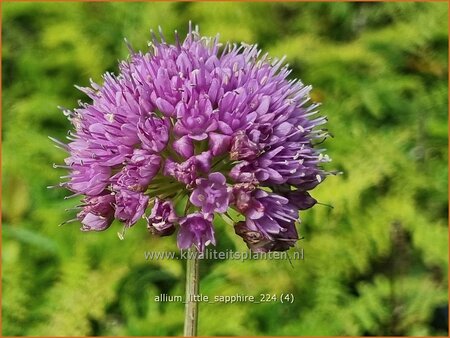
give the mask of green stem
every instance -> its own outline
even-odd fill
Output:
[[[185,311],[184,334],[185,337],[192,337],[197,336],[198,312],[198,305],[199,283],[199,267],[198,252],[195,247],[191,247],[188,252],[187,260],[186,283],[186,296]]]
[[[226,171],[230,169],[231,169],[232,162],[228,162],[225,160],[223,160],[218,163],[217,163],[215,167],[213,167],[212,171],[214,171],[221,172],[225,170]]]
[[[172,184],[170,185],[158,188],[152,190],[152,189],[147,190],[148,195],[152,197],[153,197],[164,194],[172,193],[176,193],[182,189],[184,188],[178,184]]]
[[[216,161],[212,166],[213,169],[220,163],[228,158],[228,154],[224,155],[223,155],[216,160]]]

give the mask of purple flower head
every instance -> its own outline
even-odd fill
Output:
[[[166,236],[171,235],[175,231],[175,227],[174,223],[178,220],[178,218],[175,212],[173,204],[170,200],[164,201],[160,200],[159,198],[155,198],[155,203],[151,212],[151,213],[147,218],[147,227],[150,232],[155,235],[160,236]]]
[[[143,215],[148,205],[149,197],[141,193],[135,192],[130,191],[125,189],[120,189],[116,195],[116,203],[115,218],[125,223],[129,227],[135,224]]]
[[[87,197],[83,200],[84,206],[83,210],[77,214],[77,218],[79,219],[82,224],[81,231],[101,231],[105,230],[110,226],[114,219],[114,205],[115,199],[114,195],[110,194],[106,194],[104,195],[95,196],[91,197]]]
[[[192,204],[198,207],[201,207],[202,212],[207,214],[217,212],[222,213],[227,212],[230,198],[230,189],[227,185],[225,176],[217,171],[208,175],[208,179],[201,178],[196,181],[197,186],[190,196],[190,200]]]
[[[190,214],[180,220],[180,229],[177,236],[178,246],[181,249],[188,249],[193,245],[200,251],[198,252],[203,252],[205,247],[211,243],[211,244],[215,245],[215,241],[214,232],[212,224],[212,214],[194,213],[195,214]]]
[[[116,181],[117,185],[131,191],[142,192],[146,190],[149,184],[160,168],[160,164],[161,160],[159,156],[150,154],[146,151],[142,150],[135,150],[135,151],[129,163],[117,174],[110,180]]]
[[[168,118],[160,118],[154,114],[147,117],[140,120],[137,125],[138,132],[138,136],[142,144],[142,148],[148,150],[152,152],[157,153],[161,152],[166,146],[168,142],[169,138],[170,126],[170,122]]]
[[[153,37],[148,51],[136,52],[131,48],[128,60],[120,62],[118,75],[106,73],[101,84],[91,82],[90,88],[79,88],[91,99],[74,110],[63,109],[73,126],[73,131],[68,134],[69,144],[54,141],[69,154],[61,168],[68,169],[67,181],[59,184],[86,198],[84,208],[77,216],[83,225],[82,230],[105,230],[115,218],[130,227],[144,215],[148,206],[154,205],[147,219],[149,231],[159,236],[171,235],[179,224],[178,243],[181,249],[194,245],[200,250],[210,243],[215,243],[212,221],[215,216],[230,219],[226,214],[231,208],[246,220],[235,225],[235,230],[254,251],[287,250],[299,239],[295,225],[299,218],[299,211],[312,207],[317,201],[308,193],[329,175],[321,166],[331,159],[314,146],[323,142],[329,133],[323,127],[327,119],[318,115],[318,105],[310,102],[310,87],[288,77],[291,71],[284,64],[284,59],[273,59],[253,45],[220,44],[218,38],[203,37],[190,27],[184,42],[177,34],[174,45]],[[174,210],[182,210],[178,218]]]

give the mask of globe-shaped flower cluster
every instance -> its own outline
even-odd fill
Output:
[[[282,60],[271,59],[254,45],[219,44],[218,39],[199,36],[198,30],[190,29],[186,39],[181,43],[176,33],[176,43],[172,45],[154,36],[147,53],[135,52],[131,48],[129,61],[120,62],[120,75],[105,74],[103,86],[92,82],[90,88],[79,88],[92,99],[92,103],[80,103],[80,107],[72,111],[64,110],[74,127],[67,145],[60,143],[70,154],[63,167],[69,170],[68,181],[59,184],[84,197],[78,217],[84,231],[104,231],[116,219],[124,223],[124,229],[131,227],[141,218],[145,218],[148,230],[155,236],[168,236],[177,232],[178,246],[182,249],[194,246],[202,252],[207,245],[216,243],[213,221],[215,214],[229,219],[230,210],[241,215],[241,220],[234,223],[235,233],[243,238],[251,250],[260,252],[288,250],[298,239],[296,224],[299,220],[299,211],[313,206],[316,202],[308,192],[320,183],[328,173],[320,165],[330,159],[314,146],[327,136],[326,130],[317,127],[326,123],[325,117],[317,117],[317,105],[310,102],[309,94],[311,87],[287,78],[291,72]]]

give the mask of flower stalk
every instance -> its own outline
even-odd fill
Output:
[[[193,245],[188,252],[186,264],[187,269],[186,274],[186,290],[185,309],[184,332],[184,337],[192,337],[197,336],[198,312],[198,305],[199,283],[199,268],[198,251]]]

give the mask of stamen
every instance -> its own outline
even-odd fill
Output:
[[[71,223],[78,221],[78,219],[76,218],[72,219],[71,219],[63,222],[58,225],[59,226],[60,226]]]

